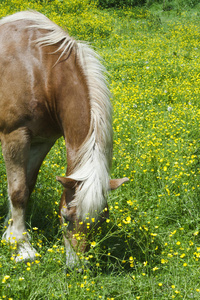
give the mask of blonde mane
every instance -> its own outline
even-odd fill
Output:
[[[28,12],[20,12],[4,18],[0,22],[0,26],[6,23],[21,20],[27,20],[32,22],[28,27],[44,29],[48,32],[43,37],[35,41],[42,46],[49,45],[61,44],[58,49],[61,53],[59,59],[65,54],[75,47],[79,61],[87,80],[89,91],[91,110],[91,121],[89,133],[84,143],[78,151],[74,171],[69,177],[80,182],[81,182],[75,196],[75,198],[69,205],[77,207],[77,218],[84,219],[88,216],[90,219],[98,216],[105,207],[106,203],[106,195],[109,188],[109,171],[111,166],[112,148],[112,110],[109,98],[110,95],[104,75],[105,68],[101,65],[99,56],[87,44],[76,41],[72,38],[62,29],[43,15],[37,12],[26,11]]]

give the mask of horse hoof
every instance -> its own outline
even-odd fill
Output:
[[[15,257],[15,261],[17,262],[21,262],[21,261],[25,262],[32,261],[36,260],[36,253],[37,253],[35,249],[32,247],[31,246],[29,243],[25,242],[22,244],[18,245],[18,249],[17,251],[18,253]]]

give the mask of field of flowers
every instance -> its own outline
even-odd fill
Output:
[[[36,187],[31,198],[27,219],[27,226],[32,238],[32,243],[39,253],[36,261],[25,264],[15,263],[12,253],[16,245],[9,245],[2,239],[0,243],[0,299],[82,299],[126,300],[139,299],[200,299],[200,293],[200,155],[200,45],[200,18],[199,7],[189,11],[181,11],[163,12],[158,5],[157,10],[141,8],[117,10],[99,10],[91,1],[69,0],[39,1],[5,0],[0,2],[0,17],[20,10],[33,9],[42,12],[78,39],[88,41],[104,59],[104,64],[108,71],[108,80],[112,94],[113,111],[114,151],[112,177],[130,177],[130,182],[109,195],[110,217],[91,242],[91,249],[84,257],[91,263],[92,269],[85,268],[83,273],[65,271],[65,251],[63,245],[58,213],[59,201],[62,191],[55,179],[55,175],[65,175],[66,157],[63,139],[58,141],[46,158],[41,169]],[[0,229],[3,234],[5,217],[7,212],[7,196],[6,175],[3,159],[0,155]],[[80,252],[80,259],[84,258]]]

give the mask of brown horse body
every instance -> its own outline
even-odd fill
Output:
[[[116,188],[128,179],[121,179],[109,181],[109,171],[111,164],[112,146],[111,108],[109,100],[109,95],[103,75],[103,70],[93,50],[84,44],[75,42],[68,34],[44,16],[35,12],[23,12],[4,18],[0,22],[0,138],[6,166],[11,213],[10,223],[3,237],[12,242],[17,239],[18,245],[18,254],[15,260],[26,259],[34,259],[36,251],[32,248],[25,233],[25,212],[28,199],[34,187],[39,169],[44,158],[57,139],[63,135],[65,139],[67,155],[67,166],[66,177],[56,177],[65,188],[61,199],[60,212],[62,222],[69,221],[68,229],[65,237],[65,241],[68,265],[73,266],[77,258],[75,252],[77,244],[74,234],[84,230],[86,217],[98,219],[101,213],[106,206],[106,194],[109,189]],[[81,249],[84,250],[86,243],[84,242]]]

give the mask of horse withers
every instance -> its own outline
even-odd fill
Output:
[[[25,212],[28,200],[34,187],[39,169],[46,155],[59,137],[64,136],[67,154],[67,168],[65,177],[57,177],[58,181],[65,187],[61,200],[60,207],[61,222],[69,222],[64,238],[66,247],[67,265],[73,267],[78,259],[76,253],[78,247],[76,237],[77,233],[85,232],[85,222],[92,219],[98,221],[102,216],[102,211],[107,207],[106,196],[109,190],[116,188],[129,179],[125,178],[110,180],[109,175],[112,156],[112,142],[111,105],[109,99],[109,93],[103,73],[104,69],[94,51],[84,43],[77,42],[58,26],[42,14],[35,12],[20,12],[0,20],[0,138],[6,167],[10,208],[10,221],[3,238],[11,242],[17,241],[17,250],[16,261],[31,259],[35,259],[36,251],[30,244],[25,225]],[[87,243],[85,239],[81,246],[81,251],[85,251]]]

